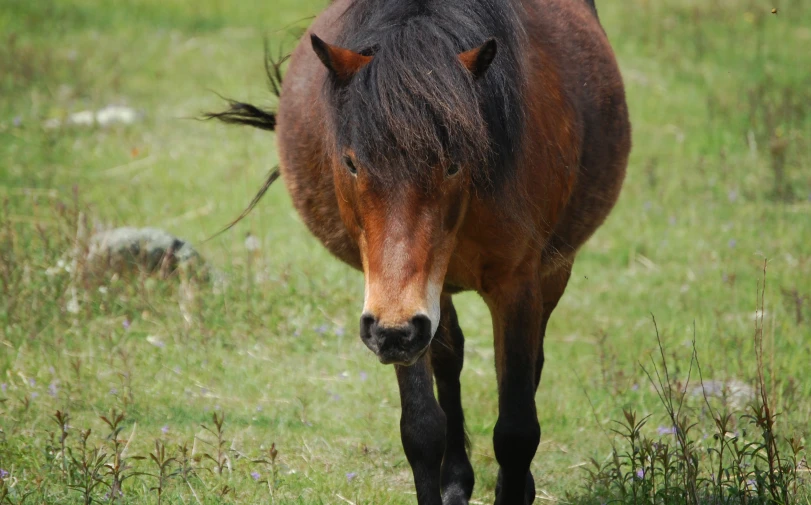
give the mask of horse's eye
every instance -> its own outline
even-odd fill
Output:
[[[460,167],[459,164],[453,163],[447,168],[446,175],[447,177],[451,177],[455,175],[460,171]]]
[[[352,160],[350,156],[344,156],[343,158],[343,162],[348,170],[352,175],[356,175],[357,173],[357,169]]]

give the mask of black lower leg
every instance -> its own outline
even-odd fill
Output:
[[[534,380],[530,376],[526,395],[510,395],[510,406],[501,406],[499,418],[494,429],[493,441],[496,458],[500,466],[496,500],[496,505],[523,505],[533,502],[535,495],[534,483],[530,470],[530,465],[539,444],[541,432],[534,405]]]
[[[499,416],[493,434],[493,440],[495,455],[500,467],[496,498],[496,505],[525,505],[534,501],[535,491],[530,466],[540,441],[541,432],[537,417],[534,398],[542,364],[542,313],[538,297],[530,290],[525,296],[517,296],[515,304],[504,311],[496,321],[496,357],[499,388]]]
[[[449,297],[443,298],[441,323],[431,348],[431,361],[437,383],[437,387],[439,403],[447,418],[446,443],[441,474],[441,485],[444,505],[464,505],[469,502],[474,486],[474,473],[467,454],[468,442],[465,431],[465,423],[461,401],[460,376],[463,365],[464,353],[464,337],[459,326],[455,310]]]
[[[441,505],[440,482],[440,474],[443,454],[445,446],[445,417],[434,396],[431,373],[427,355],[420,358],[413,366],[395,366],[400,392],[402,413],[400,422],[401,438],[406,456],[412,469],[419,505]]]

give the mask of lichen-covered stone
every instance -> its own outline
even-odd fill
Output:
[[[87,265],[92,272],[99,274],[106,272],[121,274],[135,270],[149,274],[159,274],[165,277],[178,271],[201,280],[207,278],[205,265],[200,255],[189,243],[161,229],[148,228],[121,227],[97,233],[90,238]]]
[[[748,384],[739,380],[731,379],[726,381],[716,380],[705,380],[700,384],[693,387],[691,393],[694,396],[699,397],[703,395],[710,398],[714,397],[720,399],[725,400],[733,408],[738,409],[746,407],[755,397],[756,393],[755,389]]]

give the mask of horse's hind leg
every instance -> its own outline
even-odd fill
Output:
[[[494,329],[495,356],[499,396],[499,414],[493,435],[495,455],[500,467],[496,498],[496,505],[524,505],[534,501],[534,485],[530,471],[530,465],[539,444],[541,433],[535,406],[535,396],[538,359],[541,346],[541,332],[543,320],[543,310],[542,295],[538,278],[535,282],[516,279],[514,283],[504,283],[497,292],[489,294],[486,299],[493,317]]]
[[[439,327],[431,346],[431,362],[436,380],[439,403],[446,416],[446,443],[441,472],[443,505],[465,505],[469,502],[474,486],[474,473],[468,457],[464,418],[461,402],[460,379],[464,357],[464,339],[450,295],[443,295],[441,302],[441,318]]]

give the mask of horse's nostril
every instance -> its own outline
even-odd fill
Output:
[[[421,315],[414,316],[411,320],[411,324],[413,328],[413,333],[415,337],[426,336],[430,334],[431,328],[431,321],[426,315],[420,314]]]
[[[367,327],[372,326],[370,325],[374,324],[376,318],[373,315],[366,313],[362,315],[361,320],[361,325]]]
[[[432,321],[426,316],[421,314],[413,317],[404,324],[400,323],[396,325],[381,324],[380,319],[369,313],[363,313],[360,319],[360,337],[364,344],[377,355],[381,362],[388,364],[393,363],[410,364],[422,354],[430,342],[432,335]]]
[[[376,321],[376,319],[372,314],[364,313],[360,320],[360,331],[362,339],[367,339],[371,338],[372,328]]]

